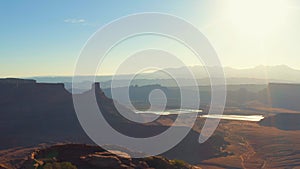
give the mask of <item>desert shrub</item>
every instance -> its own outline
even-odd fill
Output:
[[[145,158],[146,163],[151,167],[161,169],[169,169],[171,165],[169,164],[168,163],[166,159],[162,157],[147,157],[149,158]]]
[[[69,162],[65,162],[57,163],[59,162],[55,162],[53,163],[48,163],[42,168],[45,169],[77,169],[77,167],[73,165]]]
[[[39,158],[50,158],[48,159],[56,157],[59,155],[58,151],[53,150],[44,155]]]
[[[171,161],[172,164],[177,167],[181,168],[185,168],[187,165],[187,163],[182,160],[179,160],[175,159]]]

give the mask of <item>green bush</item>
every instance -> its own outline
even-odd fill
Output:
[[[53,163],[48,163],[42,168],[45,169],[77,169],[77,167],[73,165],[69,162],[65,162],[57,163],[59,162],[55,162]]]
[[[182,167],[183,168],[187,167],[187,163],[182,160],[173,159],[175,160],[171,160],[171,163],[175,166],[181,168]]]

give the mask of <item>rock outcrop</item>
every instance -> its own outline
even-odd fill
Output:
[[[26,169],[32,168],[32,165],[40,166],[42,167],[50,164],[57,163],[57,164],[65,162],[64,163],[68,162],[70,165],[75,166],[79,169],[86,169],[84,168],[93,169],[151,169],[200,169],[200,167],[194,166],[182,161],[176,160],[169,160],[163,157],[157,156],[150,157],[138,159],[134,159],[130,158],[130,156],[123,152],[116,152],[112,153],[104,150],[97,146],[74,144],[67,144],[65,145],[58,145],[47,148],[46,149],[36,150],[33,157],[24,162],[21,168]],[[122,156],[115,155],[117,154]]]
[[[272,106],[272,107],[283,108],[287,109],[300,111],[300,106],[299,102],[300,98],[300,84],[291,84],[275,83],[271,83],[268,88],[269,88],[270,95]]]
[[[31,80],[5,79],[0,81],[0,132],[2,135],[0,141],[0,150],[18,147],[33,147],[41,143],[46,143],[50,144],[64,142],[68,142],[86,144],[94,144],[84,132],[79,123],[73,106],[72,95],[65,89],[63,84],[53,84],[37,83]],[[152,124],[143,124],[130,121],[118,113],[113,101],[105,96],[99,86],[99,82],[93,85],[93,89],[77,96],[83,97],[90,92],[95,92],[99,108],[103,115],[113,128],[128,136],[142,138],[154,136],[168,129],[170,127],[154,123]],[[225,143],[223,136],[215,135],[204,144],[199,144],[198,139],[199,135],[198,131],[191,130],[185,138],[177,145],[172,149],[162,155],[171,159],[178,159],[186,161],[192,164],[196,164],[206,159],[222,155],[220,149]],[[135,113],[127,109],[129,115],[138,116]],[[179,130],[185,128],[184,126],[176,126]]]

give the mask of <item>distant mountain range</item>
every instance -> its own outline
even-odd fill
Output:
[[[300,71],[289,67],[285,65],[279,65],[277,66],[259,66],[251,68],[243,69],[239,69],[228,67],[223,68],[226,79],[227,84],[231,85],[236,84],[257,84],[280,83],[300,83]],[[217,68],[215,67],[192,66],[190,67],[168,68],[150,73],[144,73],[137,76],[131,81],[131,85],[136,85],[140,86],[157,84],[168,87],[172,87],[177,86],[175,79],[180,79],[183,83],[184,86],[191,86],[195,85],[194,80],[191,76],[190,72],[192,72],[199,86],[203,86],[210,85],[210,79],[207,70],[211,72],[216,72]],[[111,88],[111,82],[114,77],[116,87],[123,87],[128,85],[125,82],[133,75],[127,74],[121,74],[123,75],[109,76],[96,76],[95,81],[101,82],[101,88]],[[38,82],[49,83],[65,83],[66,89],[71,90],[72,86],[72,76],[45,76],[43,77],[31,77],[28,79],[34,79]],[[74,90],[83,91],[88,90],[93,82],[89,81],[95,77],[90,76],[81,76],[82,81],[77,84],[78,89]],[[173,77],[171,77],[163,72],[167,72]],[[215,78],[221,78],[219,77],[212,77]]]
[[[300,82],[300,70],[293,69],[285,65],[271,66],[261,66],[263,65],[252,68],[242,69],[237,69],[229,67],[225,67],[223,68],[226,78],[232,79],[234,78],[247,79],[262,79],[270,81],[276,80],[274,81],[295,82]],[[215,67],[214,67],[192,66],[194,67],[189,67],[189,68],[194,74],[197,79],[205,78],[209,77],[208,76],[206,69],[212,72],[214,72],[218,69]],[[175,74],[180,78],[188,77],[187,76],[184,70],[187,67],[182,67],[180,68],[179,68],[165,69],[173,74]],[[220,78],[218,77],[213,77],[216,78]],[[156,74],[159,72],[155,72]]]
[[[300,82],[300,70],[294,69],[289,67],[285,65],[269,66],[265,66],[261,65],[256,67],[243,69],[239,69],[228,67],[223,68],[226,78],[233,79],[233,78],[246,79],[258,79],[271,81],[296,82]],[[156,79],[171,79],[171,77],[162,72],[167,72],[174,77],[179,78],[185,78],[190,77],[188,74],[190,70],[194,75],[196,79],[204,79],[209,77],[207,70],[214,72],[217,70],[217,67],[192,66],[190,67],[168,68],[150,73],[146,73],[140,74],[135,79],[143,79],[147,80]],[[72,76],[44,76],[42,77],[29,77],[29,79],[34,79],[40,82],[72,82]],[[112,79],[112,76],[97,76],[96,81],[104,82]],[[114,77],[119,80],[123,79],[127,79],[133,75],[130,74],[122,74]],[[85,79],[89,79],[87,75],[86,78],[82,77],[83,81]],[[218,76],[213,78],[219,78]]]

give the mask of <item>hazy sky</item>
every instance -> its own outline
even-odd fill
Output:
[[[0,1],[0,19],[1,23],[0,32],[0,77],[22,77],[52,75],[72,75],[77,58],[81,49],[90,36],[103,25],[123,16],[141,12],[162,12],[178,16],[185,19],[197,27],[209,40],[217,52],[223,65],[240,68],[251,67],[259,65],[273,65],[284,64],[300,70],[300,1],[276,0],[200,0],[188,1],[176,0],[126,1],[122,0],[98,1],[75,1],[65,0],[39,1],[27,0],[25,1]],[[173,52],[177,53],[187,65],[193,65],[197,63],[188,57],[189,53],[176,47],[176,43],[154,37],[145,37],[141,39],[129,40],[125,46],[121,46],[111,53],[111,57],[103,67],[103,74],[111,74],[111,66],[116,66],[123,56],[133,47],[138,49],[147,46],[165,44],[165,49],[177,48]]]

